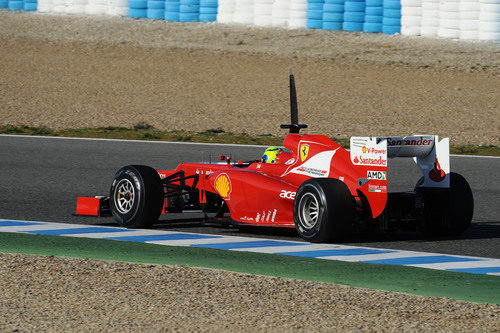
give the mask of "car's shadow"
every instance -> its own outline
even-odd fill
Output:
[[[294,228],[263,227],[253,226],[238,226],[227,223],[221,223],[207,222],[202,218],[192,218],[161,220],[150,229],[203,233],[211,233],[225,235],[248,237],[254,237],[293,240],[300,240],[299,236]],[[500,238],[500,221],[498,222],[473,222],[469,229],[461,235],[448,237],[433,237],[427,236],[420,232],[404,231],[381,231],[359,232],[353,233],[344,239],[339,243],[353,243],[410,242],[441,241],[459,240],[492,239]],[[99,223],[102,225],[117,226],[111,219],[108,223]]]
[[[345,239],[346,242],[384,242],[413,241],[460,240],[489,239],[500,238],[500,222],[473,222],[469,228],[462,234],[457,236],[431,236],[425,235],[421,232],[409,231],[390,231],[360,232],[352,235]]]

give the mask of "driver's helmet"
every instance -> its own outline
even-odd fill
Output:
[[[261,162],[264,163],[269,163],[273,164],[276,163],[278,155],[283,151],[283,150],[277,147],[270,147],[266,149],[261,159]]]

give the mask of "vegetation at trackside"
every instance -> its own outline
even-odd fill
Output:
[[[193,247],[180,247],[111,240],[40,235],[0,232],[0,253],[16,253],[98,259],[140,263],[170,265],[182,265],[194,267],[205,267],[243,273],[264,275],[339,284],[374,289],[408,293],[419,295],[453,298],[459,300],[500,304],[500,294],[492,291],[500,289],[500,277],[494,276],[425,269],[412,267],[346,262],[268,254],[232,251]]]
[[[203,132],[177,131],[164,131],[158,130],[147,124],[143,123],[139,123],[132,128],[118,127],[90,128],[66,129],[52,129],[44,127],[16,126],[0,126],[0,134],[7,134],[32,135],[50,136],[71,137],[99,138],[116,139],[139,140],[173,141],[184,142],[228,143],[243,144],[268,145],[282,145],[283,138],[277,137],[270,135],[251,136],[244,133],[236,134],[225,131],[221,129],[210,129]]]
[[[76,137],[139,140],[173,141],[184,142],[228,143],[233,144],[245,144],[278,146],[282,144],[284,137],[280,137],[271,135],[249,135],[245,133],[236,133],[226,132],[220,128],[207,130],[203,132],[177,131],[164,131],[158,130],[146,123],[139,123],[132,128],[118,127],[88,128],[66,129],[52,129],[45,127],[18,126],[8,125],[0,126],[0,134],[36,135],[45,136]],[[486,156],[500,156],[500,146],[486,145],[451,145],[450,150],[451,154],[481,155]],[[349,148],[349,139],[345,138],[331,138],[345,148]]]

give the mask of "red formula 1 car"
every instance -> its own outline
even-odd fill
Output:
[[[121,168],[116,174],[108,197],[78,198],[77,214],[101,216],[109,211],[123,227],[148,227],[155,223],[162,213],[199,209],[218,218],[226,217],[234,224],[296,228],[299,235],[307,241],[322,242],[341,238],[353,230],[370,228],[389,229],[396,226],[416,229],[432,235],[456,235],[466,230],[471,222],[473,211],[473,198],[471,190],[465,178],[449,171],[449,139],[438,140],[435,135],[420,135],[405,137],[352,137],[350,153],[325,135],[300,135],[299,130],[307,126],[298,123],[298,118],[294,77],[290,75],[291,124],[280,126],[290,130],[283,143],[284,151],[280,153],[273,164],[257,161],[231,163],[230,159],[222,155],[218,163],[181,163],[175,170],[156,170],[148,166],[132,165]],[[406,192],[387,192],[387,166],[388,158],[412,156],[424,175],[414,188]]]

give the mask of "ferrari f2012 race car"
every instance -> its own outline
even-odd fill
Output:
[[[264,163],[260,160],[233,163],[227,156],[221,156],[217,163],[180,163],[175,170],[158,170],[142,165],[128,165],[117,171],[111,186],[109,197],[78,197],[77,214],[102,216],[110,212],[119,224],[126,227],[148,227],[157,222],[161,214],[197,209],[234,224],[295,228],[302,238],[311,242],[322,242],[340,239],[352,231],[362,229],[390,229],[395,227],[420,230],[429,235],[458,235],[469,227],[473,213],[473,194],[465,177],[449,171],[449,138],[440,140],[434,135],[418,135],[403,137],[351,137],[349,152],[324,135],[301,135],[299,130],[308,126],[299,124],[294,77],[290,75],[291,123],[280,127],[290,130],[283,143],[284,151],[277,156],[275,163]],[[423,175],[415,188],[405,192],[387,192],[387,160],[396,157],[413,157]]]

